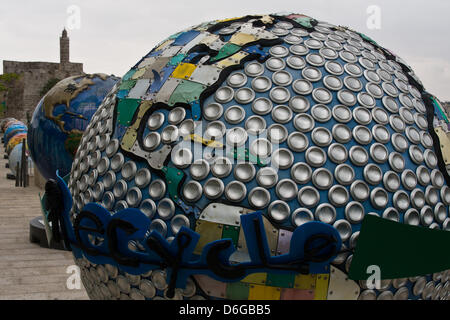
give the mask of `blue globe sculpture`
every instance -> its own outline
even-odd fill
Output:
[[[91,299],[280,299],[285,300],[382,299],[445,299],[449,297],[449,270],[418,277],[382,281],[378,288],[368,288],[365,282],[349,280],[348,275],[363,219],[370,215],[421,228],[450,230],[448,211],[450,200],[449,177],[445,169],[435,130],[446,127],[447,120],[437,99],[428,94],[415,74],[403,60],[361,33],[298,14],[249,16],[200,24],[166,38],[133,66],[107,96],[87,127],[76,155],[64,197],[66,226],[76,263],[80,266],[83,283]],[[333,245],[310,250],[321,239]]]
[[[78,147],[80,139],[90,120],[105,96],[119,79],[115,77],[102,74],[89,74],[78,76],[70,77],[59,82],[41,99],[34,112],[28,134],[31,156],[40,173],[47,179],[55,178],[57,169],[63,175],[67,175],[70,171],[73,159]]]

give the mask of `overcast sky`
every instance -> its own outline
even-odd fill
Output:
[[[450,25],[450,0],[392,0],[388,1],[380,0],[367,1],[363,0],[311,0],[307,1],[295,0],[193,0],[189,1],[185,0],[69,0],[16,0],[12,1],[0,0],[0,60],[35,61],[46,61],[55,62],[59,61],[59,37],[64,26],[70,27],[75,20],[78,12],[67,10],[74,6],[79,9],[80,23],[79,28],[68,30],[71,48],[71,62],[84,62],[84,71],[88,73],[101,72],[121,76],[144,55],[163,39],[189,26],[210,20],[235,17],[252,14],[283,12],[297,12],[312,16],[317,19],[340,25],[346,25],[371,37],[381,45],[396,53],[409,63],[422,80],[427,90],[436,95],[442,100],[450,100],[450,43],[449,39]],[[367,21],[373,21],[374,16],[367,13],[367,8],[373,4],[380,8],[381,29],[368,28]],[[4,68],[0,66],[0,74]]]

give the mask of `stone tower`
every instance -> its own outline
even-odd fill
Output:
[[[69,38],[68,38],[66,29],[64,27],[64,29],[60,38],[60,63],[63,64],[69,63],[69,55],[70,51],[69,44]]]

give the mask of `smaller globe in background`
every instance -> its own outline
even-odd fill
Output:
[[[70,172],[73,159],[76,152],[82,135],[93,115],[111,88],[120,80],[116,77],[103,74],[87,74],[67,78],[59,82],[41,99],[34,112],[29,128],[28,138],[31,156],[40,173],[47,179],[55,178],[57,169],[63,177]]]

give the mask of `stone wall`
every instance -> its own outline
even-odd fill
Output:
[[[27,111],[32,115],[36,106],[39,102],[41,98],[41,91],[48,81],[54,78],[63,79],[72,76],[84,74],[82,63],[74,63],[68,62],[64,63],[38,62],[30,62],[6,61],[3,61],[3,69],[4,73],[15,73],[20,75],[23,82],[22,86],[13,89],[16,92],[9,91],[7,101],[8,111],[7,116],[25,119]],[[21,90],[23,92],[17,92]]]

